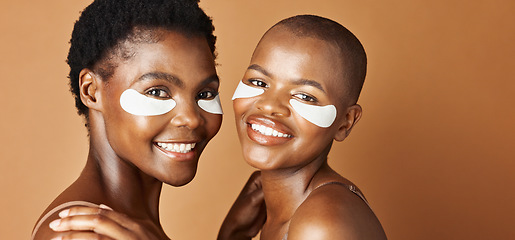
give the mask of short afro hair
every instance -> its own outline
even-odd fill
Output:
[[[296,36],[301,37],[310,37],[326,41],[333,44],[339,49],[345,64],[344,68],[345,87],[348,88],[348,95],[355,104],[359,97],[365,79],[367,68],[367,59],[365,51],[362,45],[356,36],[346,28],[340,24],[330,19],[314,15],[297,15],[280,21],[267,31],[269,31],[277,27],[283,27]]]
[[[88,109],[80,100],[79,75],[81,70],[86,68],[95,69],[97,63],[107,60],[114,54],[115,50],[120,50],[123,41],[157,41],[153,38],[149,40],[144,36],[136,36],[139,34],[158,29],[178,31],[188,36],[200,36],[205,38],[214,57],[216,57],[215,50],[216,38],[213,34],[214,28],[212,21],[198,5],[198,0],[96,0],[83,10],[79,19],[75,24],[73,29],[67,61],[70,68],[69,77],[70,90],[75,98],[75,104],[79,114],[85,116],[88,120]],[[105,82],[114,73],[114,65],[107,63],[102,67],[96,69]],[[131,56],[122,56],[127,59]]]

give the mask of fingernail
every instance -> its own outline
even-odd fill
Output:
[[[62,236],[58,236],[51,239],[52,240],[62,240]]]
[[[50,228],[55,230],[60,224],[61,222],[61,220],[59,219],[52,221],[49,225]]]
[[[100,204],[99,207],[103,209],[113,210],[113,209],[106,205],[102,204]]]
[[[69,209],[65,209],[67,210],[64,210],[59,213],[59,217],[62,218],[69,216],[70,209],[69,211]]]

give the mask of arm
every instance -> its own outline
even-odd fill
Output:
[[[49,223],[49,227],[54,231],[54,236],[61,236],[56,239],[116,239],[123,240],[140,239],[148,240],[169,239],[157,229],[148,224],[134,220],[123,214],[113,211],[106,206],[101,205],[99,208],[95,207],[90,207],[78,206],[69,208],[59,212],[59,218]]]
[[[61,211],[58,216],[54,216],[51,223],[46,223],[53,231],[47,228],[50,235],[44,236],[51,236],[39,239],[50,239],[50,237],[60,236],[64,239],[118,239],[122,240],[131,239],[143,239],[147,240],[168,239],[168,237],[159,235],[159,230],[151,231],[152,228],[132,219],[125,215],[111,210],[105,206],[98,207],[88,207],[76,206]],[[266,216],[266,211],[264,203],[263,193],[261,189],[261,180],[259,172],[254,172],[231,208],[223,223],[218,236],[218,240],[248,240],[255,236],[259,231],[264,223]]]
[[[257,233],[261,230],[266,218],[266,209],[261,184],[261,177],[260,172],[255,171],[251,176],[229,211],[220,229],[218,236],[218,240],[248,240],[257,235]]]

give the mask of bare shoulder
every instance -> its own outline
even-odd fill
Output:
[[[89,207],[99,206],[94,202],[101,202],[95,194],[92,194],[96,191],[82,191],[87,188],[83,185],[79,184],[76,182],[71,185],[56,198],[44,211],[36,223],[34,227],[31,239],[51,239],[55,237],[59,236],[59,233],[54,232],[49,226],[50,223],[55,220],[60,219],[59,214],[61,211],[74,206],[91,206]]]
[[[52,239],[60,235],[58,233],[53,231],[49,226],[50,222],[55,221],[53,220],[59,219],[59,211],[56,212],[46,216],[46,218],[39,221],[38,222],[33,231],[31,239],[36,240],[43,239],[47,240],[48,239]]]
[[[60,199],[56,199],[43,213],[38,221],[35,226],[32,234],[33,238],[31,239],[52,239],[50,238],[60,235],[53,231],[50,227],[50,223],[55,220],[60,219],[59,214],[62,211],[71,207],[77,206],[98,207],[98,205],[90,202],[89,201],[77,200],[64,202],[58,201]]]
[[[313,191],[303,203],[296,211],[292,218],[288,233],[288,239],[309,239],[313,240],[322,239],[386,239],[386,236],[379,221],[373,212],[363,200],[344,186],[336,184],[329,184]]]

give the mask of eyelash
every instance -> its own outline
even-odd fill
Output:
[[[248,82],[255,86],[263,88],[267,88],[268,86],[265,82],[257,79],[249,79]]]
[[[198,93],[197,97],[198,101],[200,99],[212,99],[218,95],[218,92],[212,91],[204,91],[199,93]],[[206,96],[201,96],[204,94],[208,94],[207,98]]]
[[[293,96],[301,100],[302,101],[313,103],[318,103],[318,99],[315,97],[311,95],[303,93],[296,93],[298,94],[293,94]],[[249,79],[248,82],[255,86],[263,88],[268,88],[268,85],[263,81],[256,79]]]
[[[150,96],[158,98],[170,98],[170,95],[168,91],[164,89],[158,88],[151,88],[145,92],[146,95],[150,95]],[[163,94],[164,92],[164,96]]]
[[[308,102],[317,103],[318,101],[319,100],[315,97],[307,94],[301,93],[296,93],[298,94],[294,94],[293,96],[303,101]]]

